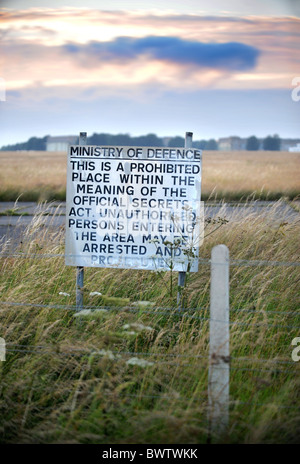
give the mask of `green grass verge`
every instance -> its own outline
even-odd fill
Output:
[[[0,201],[5,202],[11,201],[15,202],[18,198],[21,201],[35,202],[52,201],[66,201],[66,189],[57,189],[45,188],[43,189],[24,190],[22,189],[10,189],[0,190]]]

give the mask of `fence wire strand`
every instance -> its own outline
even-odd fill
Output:
[[[190,317],[199,317],[194,315],[186,315],[186,313],[195,312],[205,312],[210,310],[210,307],[187,308],[181,308],[178,312],[178,308],[166,307],[156,307],[150,310],[142,308],[138,309],[128,305],[123,307],[117,306],[107,306],[103,305],[99,306],[95,305],[88,305],[81,308],[84,310],[88,310],[95,311],[99,310],[112,311],[116,310],[123,311],[127,311],[146,314],[168,314],[185,316]],[[35,307],[49,309],[63,309],[73,311],[77,311],[77,307],[74,305],[69,305],[47,304],[23,302],[0,301],[0,305],[21,306]],[[286,316],[300,316],[300,311],[278,311],[266,309],[244,308],[231,308],[228,310],[232,313],[260,313],[264,315],[275,314]]]
[[[161,357],[184,358],[207,359],[207,355],[188,354],[174,353],[148,352],[138,351],[125,351],[109,350],[109,352],[115,355],[136,356],[150,356]],[[230,361],[241,361],[245,362],[249,361],[267,363],[291,364],[295,364],[294,361],[277,359],[249,358],[251,357],[238,357],[230,356]],[[18,348],[34,348],[39,349],[52,348],[52,353],[61,352],[60,348],[56,345],[30,345],[14,343],[7,343],[6,346]],[[99,354],[103,354],[99,352],[104,348],[75,348],[72,347],[68,349],[71,352],[79,352],[83,354],[97,354],[97,349]]]
[[[82,310],[101,311],[107,311],[107,312],[115,310],[140,314],[152,314],[156,315],[161,314],[167,314],[178,317],[194,319],[202,321],[210,321],[222,323],[227,323],[227,321],[217,319],[213,319],[209,317],[199,316],[191,314],[186,314],[186,310],[178,310],[178,308],[173,308],[173,313],[171,308],[164,310],[160,308],[157,310],[151,310],[137,309],[126,306],[122,307],[116,307],[102,306],[96,307],[90,306],[82,307]],[[75,312],[78,317],[82,319],[84,315],[80,316],[80,313],[74,305],[49,305],[36,303],[16,302],[0,301],[0,304],[23,307],[21,306],[34,307],[48,309],[63,309]],[[300,326],[276,324],[263,321],[257,322],[253,322],[249,321],[245,322],[239,321],[230,321],[228,325],[235,326],[248,326],[250,325],[258,327],[263,326],[270,328],[295,329],[299,331]],[[198,308],[201,310],[207,310],[207,308]],[[262,314],[268,314],[267,310]],[[283,311],[282,314],[286,314]],[[196,308],[195,312],[198,311]]]
[[[183,366],[190,367],[207,368],[209,365],[208,356],[190,354],[161,353],[138,352],[95,349],[72,348],[67,351],[61,350],[59,346],[33,345],[25,345],[9,343],[7,345],[7,352],[12,352],[38,354],[46,354],[66,356],[90,356],[88,357],[99,356],[116,361],[121,360],[121,358],[130,356],[137,357],[160,357],[184,359],[190,358],[206,361],[205,365],[198,365],[187,363],[178,363],[170,361],[151,361],[152,364]],[[283,360],[271,360],[255,358],[235,357],[230,357],[230,361],[237,362],[245,362],[277,364],[290,364],[295,366],[295,362]],[[233,370],[261,372],[271,372],[290,373],[294,371],[293,369],[279,369],[276,367],[272,367],[268,369],[232,366],[230,364],[230,369]],[[227,369],[227,367],[218,366],[221,369]]]

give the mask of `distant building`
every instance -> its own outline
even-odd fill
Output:
[[[223,151],[246,150],[247,138],[241,138],[237,136],[232,136],[230,137],[220,138],[218,141],[218,150]],[[300,143],[300,139],[280,139],[280,150],[283,151],[299,152]],[[263,150],[263,138],[259,138],[259,150]]]
[[[46,144],[46,151],[50,151],[54,152],[55,151],[67,151],[69,146],[70,145],[79,143],[78,142],[78,136],[61,136],[53,137],[49,136],[47,139]]]
[[[222,151],[243,150],[247,149],[246,148],[246,139],[243,139],[237,136],[230,136],[232,137],[220,138],[218,141],[218,149]]]
[[[295,146],[290,146],[288,151],[291,152],[300,152],[300,143],[299,143]]]
[[[281,150],[284,151],[299,151],[299,147],[297,148],[297,147],[300,143],[300,139],[281,139]],[[298,149],[296,150],[290,150],[290,148],[296,148]]]

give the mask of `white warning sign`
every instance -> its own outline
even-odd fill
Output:
[[[203,210],[201,200],[201,150],[190,148],[129,147],[90,146],[73,145],[69,147],[67,173],[66,218],[66,265],[90,267],[110,267],[152,270],[198,271],[197,259],[199,247],[203,240]]]

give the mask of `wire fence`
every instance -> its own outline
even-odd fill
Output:
[[[42,345],[27,345],[8,343],[6,351],[11,352],[16,352],[38,354],[57,354],[63,356],[81,356],[79,357],[94,356],[107,357],[113,360],[117,360],[129,356],[133,357],[140,356],[159,358],[185,359],[193,358],[192,359],[208,361],[208,355],[182,354],[146,352],[122,351],[99,349],[88,349],[70,348],[66,351],[60,349],[60,347],[56,345],[52,346]],[[290,360],[274,360],[257,358],[237,357],[230,356],[230,362],[253,362],[273,364],[286,364],[295,365],[295,362]],[[291,372],[291,369],[284,369],[278,370],[276,367],[276,372]],[[262,371],[262,369],[252,368],[246,368],[246,370],[257,371]],[[166,363],[166,361],[153,361],[153,363],[158,364]],[[244,368],[238,367],[231,367],[232,369],[239,370],[244,370]],[[208,362],[205,362],[205,366],[199,364],[198,367],[208,367]],[[273,370],[273,366],[271,369],[264,369],[265,372],[269,372]],[[185,364],[185,365],[194,367],[196,364]],[[183,365],[181,362],[174,365]],[[168,361],[168,363],[173,364],[173,361]]]
[[[0,301],[0,305],[14,306],[19,307],[27,307],[47,309],[54,309],[70,311],[77,313],[76,316],[81,317],[81,311],[83,310],[93,312],[101,311],[103,312],[116,311],[120,312],[124,311],[139,314],[168,315],[174,317],[189,318],[204,321],[211,321],[225,323],[226,321],[219,319],[215,319],[210,317],[200,316],[193,314],[189,314],[190,311],[196,312],[200,311],[204,312],[209,311],[209,308],[189,308],[185,309],[181,308],[154,308],[150,310],[142,309],[136,309],[129,306],[117,307],[119,306],[84,306],[79,312],[75,305],[51,305],[36,303],[20,302]],[[253,322],[249,321],[245,322],[239,321],[230,321],[228,325],[235,326],[248,326],[250,325],[258,327],[262,326],[271,328],[292,329],[300,330],[300,325],[288,325],[269,323],[265,321],[257,322]],[[289,315],[300,316],[300,311],[287,312],[281,311],[245,309],[230,309],[230,312],[249,312],[250,314],[261,313],[264,315],[271,314],[281,314],[285,316]],[[87,314],[82,313],[82,316]]]
[[[123,360],[127,357],[130,357],[126,364],[130,364],[130,360],[143,357],[166,358],[176,359],[176,361],[152,360],[146,363],[147,368],[167,365],[181,368],[186,367],[192,367],[194,373],[199,369],[208,370],[209,366],[208,361],[208,357],[203,355],[188,355],[164,353],[156,353],[128,351],[110,351],[91,349],[70,349],[66,351],[44,345],[23,345],[7,343],[7,352],[13,354],[26,354],[51,355],[73,357],[86,357],[88,362],[91,357],[99,356],[102,358],[108,358],[111,362]],[[101,396],[108,396],[117,397],[121,399],[148,399],[160,401],[164,400],[176,402],[186,402],[201,403],[202,408],[208,408],[207,404],[208,396],[207,392],[198,392],[194,396],[181,395],[180,393],[172,394],[148,394],[144,392],[132,393],[101,390]],[[232,362],[239,361],[245,362],[247,361],[265,363],[276,365],[288,364],[295,365],[294,361],[290,361],[231,357],[231,363],[230,370],[235,371],[250,372],[262,375],[276,373],[276,378],[274,382],[278,381],[277,374],[296,374],[295,369],[269,368],[253,368],[232,366]],[[229,407],[247,406],[256,407],[275,407],[276,409],[291,410],[299,410],[299,406],[295,405],[282,405],[272,401],[267,402],[247,401],[241,401],[237,399],[231,399],[228,403]],[[80,384],[71,388],[59,387],[63,392],[78,393],[81,391]],[[47,387],[43,388],[45,393],[58,391],[58,387]],[[89,388],[86,393],[90,395],[95,393],[99,394],[98,388],[92,389]],[[198,362],[192,364],[180,361],[190,358]],[[81,392],[83,395],[85,389],[83,388]],[[79,383],[77,379],[74,383]],[[42,390],[37,387],[36,390]]]
[[[146,314],[168,314],[172,313],[172,315],[187,316],[187,313],[194,312],[204,312],[209,311],[210,307],[183,308],[182,306],[178,312],[178,308],[170,307],[157,307],[150,309],[137,309],[128,305],[126,306],[126,311],[131,311],[135,313],[140,313],[141,311]],[[77,311],[76,305],[56,304],[47,304],[23,302],[4,301],[0,301],[0,305],[32,307],[50,309],[60,309],[73,311]],[[243,308],[230,308],[230,312],[235,313],[251,313],[274,314],[286,316],[300,316],[300,310],[290,311],[279,311],[267,309]],[[93,311],[120,311],[124,310],[124,307],[117,306],[107,306],[103,305],[99,306],[95,305],[85,305],[82,309]],[[200,318],[209,320],[211,318]],[[194,315],[190,316],[194,318]]]
[[[51,346],[43,345],[30,345],[14,343],[6,343],[6,351],[12,353],[17,352],[21,353],[40,354],[56,354],[62,356],[77,356],[84,357],[89,356],[112,357],[112,359],[117,359],[128,356],[140,357],[169,358],[183,360],[181,359],[207,360],[204,365],[197,365],[197,367],[208,368],[208,356],[195,354],[180,354],[155,352],[131,351],[125,351],[107,350],[91,348],[70,348],[66,351],[56,344]],[[246,362],[259,363],[273,365],[291,365],[295,367],[295,362],[291,360],[281,359],[265,359],[249,357],[236,357],[230,356],[231,370],[246,370],[256,372],[271,372],[275,369],[272,367],[268,369],[241,367],[233,366],[232,363],[239,362]],[[6,302],[0,301],[0,305],[2,304],[16,306],[27,306],[51,309],[71,309],[66,305],[47,305],[24,303]],[[271,323],[270,327],[278,327],[282,329],[293,328],[299,329],[299,326],[275,325]],[[276,372],[280,372],[289,373],[294,371],[294,369],[280,369],[276,368]],[[259,326],[259,323],[249,323],[245,324],[237,322],[240,325],[252,325]],[[171,364],[182,367],[183,363],[176,363],[168,361],[168,364]],[[162,361],[152,361],[153,364],[162,364]],[[185,363],[186,366],[195,366],[195,364],[189,364]],[[151,310],[151,314],[157,314],[155,310]],[[172,308],[168,308],[165,312],[169,313]],[[200,319],[210,321],[209,317]],[[104,309],[101,307],[94,307],[96,309]],[[214,320],[218,322],[226,322],[221,320]],[[300,311],[295,313],[300,316]],[[166,364],[165,360],[163,363]]]
[[[122,351],[91,347],[78,348],[61,346],[55,343],[51,345],[34,345],[8,342],[6,346],[6,352],[11,356],[42,355],[84,358],[89,362],[91,358],[105,358],[113,362],[124,362],[129,365],[131,360],[136,359],[144,362],[143,366],[152,369],[168,366],[179,368],[192,368],[196,373],[198,369],[209,371],[210,361],[208,354],[168,353],[149,351]],[[244,356],[240,357],[230,356],[230,363],[229,368],[231,372],[246,372],[268,376],[268,384],[276,383],[278,379],[277,375],[290,376],[299,374],[299,364],[291,359],[283,358],[278,356],[279,359],[267,359]],[[166,315],[187,320],[191,319],[206,322],[216,322],[225,323],[226,321],[209,317],[204,315],[210,311],[209,307],[183,308],[149,307],[141,308],[128,305],[124,307],[88,305],[81,308],[91,313],[99,311],[105,312],[122,311],[134,313],[140,316],[147,315],[159,316]],[[106,395],[118,396],[129,399],[142,399],[198,402],[207,399],[207,392],[198,393],[190,397],[186,395],[158,394],[113,392],[102,391],[101,394]],[[280,329],[289,334],[291,330],[300,330],[300,325],[265,320],[260,321],[245,320],[230,320],[229,324],[231,329],[239,327],[253,327],[267,329]],[[300,310],[290,311],[240,307],[242,308],[230,308],[230,314],[238,318],[242,315],[252,316],[293,317],[297,318],[300,314]],[[39,309],[72,311],[81,321],[88,320],[78,312],[76,305],[58,304],[47,304],[30,302],[0,301],[0,306],[22,307]],[[230,259],[230,266],[246,266],[299,267],[300,261],[278,261],[256,260]],[[229,406],[234,407],[242,406],[269,407],[273,405],[278,409],[299,410],[299,405],[292,405],[278,404],[274,401],[265,402],[245,401],[230,399]],[[0,253],[0,258],[42,259],[55,258],[64,258],[65,254],[17,253]],[[211,266],[211,259],[200,259],[198,264]],[[70,393],[79,387],[69,388]],[[219,366],[219,370],[228,368]],[[136,365],[132,361],[132,366]]]

